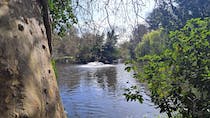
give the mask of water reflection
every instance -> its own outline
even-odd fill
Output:
[[[132,85],[136,85],[140,86],[140,83],[133,79],[131,74],[124,71],[125,66],[121,64],[122,65],[117,65],[113,67],[99,68],[84,68],[80,66],[64,65],[58,65],[59,77],[58,81],[61,95],[65,108],[68,113],[68,117],[79,118],[118,118],[116,117],[123,118],[140,118],[145,116],[148,118],[153,118],[159,113],[157,109],[155,109],[153,105],[143,86],[142,87],[142,93],[146,101],[142,104],[135,102],[127,102],[123,96],[124,88]]]
[[[117,72],[116,74],[116,69],[115,67],[111,67],[109,68],[97,69],[97,71],[95,73],[97,81],[97,82],[101,88],[105,89],[106,87],[110,92],[114,92],[116,89],[116,81],[117,83],[116,76]]]

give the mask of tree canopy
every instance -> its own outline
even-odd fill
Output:
[[[138,43],[137,47],[135,49],[135,53],[137,58],[140,57],[142,57],[146,55],[158,54],[162,53],[165,49],[167,39],[167,35],[164,31],[163,29],[159,29],[159,30],[152,31],[144,35],[142,41]]]
[[[188,21],[182,29],[170,32],[169,41],[170,45],[163,53],[159,54],[149,54],[138,58],[139,61],[147,61],[147,65],[144,65],[143,70],[139,71],[136,77],[142,80],[147,82],[151,91],[152,95],[152,100],[160,107],[162,112],[166,112],[170,118],[173,111],[177,111],[183,115],[183,117],[209,117],[210,113],[209,106],[210,92],[210,72],[209,68],[210,63],[209,59],[210,53],[209,41],[210,33],[210,18],[206,18],[202,19],[200,18],[196,18]]]
[[[72,1],[70,0],[48,0],[48,2],[49,6],[48,4],[50,10],[50,14],[52,18],[52,24],[54,31],[58,32],[58,34],[63,35],[64,35],[65,31],[71,27],[73,25],[71,24],[77,23],[77,19],[74,14],[72,7]]]
[[[164,27],[165,29],[172,30],[180,29],[181,28],[186,24],[187,20],[189,20],[193,18],[202,18],[209,17],[210,13],[210,5],[209,7],[210,0],[173,0],[175,1],[169,0],[159,0],[157,6],[147,18],[146,20],[149,25],[150,25],[151,29],[157,29],[161,27]]]

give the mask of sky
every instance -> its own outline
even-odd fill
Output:
[[[80,29],[81,32],[84,32],[88,31],[94,33],[99,33],[106,32],[113,28],[117,31],[116,32],[119,36],[120,42],[123,41],[128,40],[131,34],[133,27],[135,27],[137,23],[138,24],[144,24],[146,16],[152,11],[155,6],[154,0],[73,0],[74,6],[75,15],[77,16],[79,22],[78,23],[76,27]]]

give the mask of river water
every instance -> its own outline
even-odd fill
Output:
[[[159,114],[159,110],[155,108],[154,104],[152,103],[150,98],[147,94],[148,92],[142,84],[132,78],[132,74],[124,71],[125,65],[121,64],[110,66],[98,66],[96,67],[84,65],[78,65],[58,64],[57,66],[59,78],[58,76],[58,83],[59,85],[61,98],[68,116],[68,118],[157,118]],[[123,93],[125,93],[124,89],[129,87],[133,85],[138,85],[141,92],[145,101],[141,104],[137,101],[127,102]]]

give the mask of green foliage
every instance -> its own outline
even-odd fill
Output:
[[[127,101],[134,101],[138,100],[138,102],[142,103],[143,101],[142,95],[140,95],[140,93],[138,89],[137,90],[137,86],[131,86],[130,88],[126,88],[125,91],[125,93],[123,95],[125,96]]]
[[[53,40],[54,38],[53,43],[53,55],[56,60],[57,61],[61,61],[65,62],[67,59],[69,62],[73,62],[75,61],[78,54],[80,50],[79,49],[80,38],[77,36],[77,32],[76,28],[72,27],[66,31],[65,35],[61,38],[60,36],[56,35],[54,35]]]
[[[96,41],[94,43],[93,47],[91,48],[92,56],[93,54],[92,58],[95,62],[96,61],[102,60],[103,53],[102,55],[103,48],[104,36],[104,34],[100,35],[96,34]]]
[[[49,7],[51,16],[53,21],[52,25],[54,30],[57,32],[58,32],[59,35],[63,36],[66,30],[71,27],[72,24],[77,23],[77,20],[73,12],[72,5],[72,4],[71,0],[48,0]]]
[[[105,41],[104,34],[105,33],[100,34],[84,33],[81,38],[78,35],[75,28],[71,27],[62,39],[59,39],[58,36],[56,41],[55,39],[53,43],[54,45],[54,57],[60,61],[61,62],[67,62],[66,60],[71,63],[81,63],[83,64],[94,61],[100,61],[106,63],[113,63],[113,60],[115,60],[120,57],[119,56],[118,51],[116,46],[117,40],[118,39],[116,34],[112,31],[107,33],[107,37]],[[72,57],[70,58],[61,58],[63,57]]]
[[[81,38],[78,39],[79,43],[78,41],[78,44],[74,44],[78,46],[78,52],[75,58],[76,58],[77,63],[87,63],[91,61],[93,61],[94,57],[93,52],[92,54],[92,50],[95,44],[98,39],[97,40],[97,36],[99,36],[99,34],[94,34],[87,32],[88,33],[84,33]]]
[[[135,54],[137,58],[140,57],[142,57],[146,55],[157,54],[158,54],[162,53],[165,48],[166,43],[167,39],[168,38],[166,32],[165,34],[164,30],[160,29],[158,30],[152,31],[149,33],[144,35],[142,40],[137,46],[135,50]]]
[[[147,61],[147,64],[143,66],[143,71],[138,72],[136,77],[142,80],[147,82],[152,95],[152,100],[161,107],[161,112],[166,112],[170,118],[172,116],[172,112],[177,111],[182,114],[183,117],[189,117],[198,118],[200,117],[205,118],[210,117],[210,54],[210,26],[210,18],[202,19],[199,18],[188,21],[187,24],[181,29],[176,31],[170,32],[170,38],[169,47],[162,54],[158,55],[147,55],[138,59],[142,61]]]
[[[130,43],[129,47],[128,47],[131,59],[136,59],[135,50],[136,46],[137,48],[138,43],[142,41],[143,36],[148,32],[148,29],[145,25],[139,24],[137,26],[133,28],[132,34],[130,40],[130,41],[129,45]]]
[[[167,9],[169,9],[167,5],[166,7],[166,4],[160,4],[157,8],[153,9],[152,14],[151,12],[149,16],[148,16],[146,20],[149,25],[150,25],[150,29],[152,29],[156,30],[162,27],[165,29],[170,30],[174,30],[181,27],[180,24],[181,26],[180,21],[181,23],[180,19],[178,19],[171,13],[172,12]],[[180,13],[179,15],[181,15]]]
[[[130,43],[131,42],[128,41],[124,42],[119,45],[119,50],[118,48],[119,52],[119,55],[120,59],[125,60],[127,60],[131,58],[130,55],[130,50],[129,49]]]
[[[158,5],[147,18],[147,22],[150,26],[151,29],[157,29],[161,27],[169,31],[179,29],[185,25],[187,21],[193,18],[202,18],[209,17],[210,13],[210,5],[209,7],[210,0],[172,0],[174,1],[168,0],[159,0],[158,3],[159,3]]]
[[[90,62],[94,61],[96,60],[92,60],[94,55],[92,54],[91,49],[92,51],[92,46],[88,45],[84,45],[84,46],[80,48],[79,55],[77,58],[79,64],[80,63],[84,64]]]
[[[107,37],[105,41],[105,45],[104,43],[103,48],[102,55],[103,53],[102,60],[100,61],[107,63],[113,63],[113,60],[116,60],[118,56],[118,52],[116,48],[117,38],[118,40],[118,35],[116,35],[114,30],[109,31],[107,33]]]
[[[100,61],[106,63],[113,63],[113,60],[117,59],[118,57],[116,45],[118,37],[115,33],[114,30],[109,31],[111,32],[107,32],[107,37],[104,43],[104,34],[102,33],[101,35],[97,34],[92,34],[90,33],[84,34],[83,38],[81,42],[85,42],[83,44],[79,44],[81,45],[79,55],[77,59],[80,60],[81,63],[85,63],[93,61]]]

